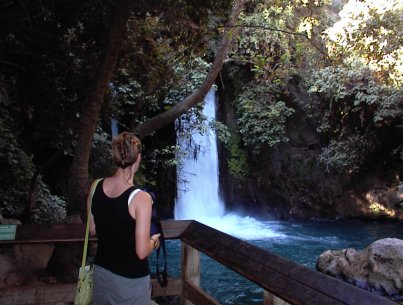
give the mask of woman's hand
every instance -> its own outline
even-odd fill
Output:
[[[155,234],[150,237],[150,238],[153,243],[153,249],[158,249],[160,246],[160,242],[159,238],[161,234]]]

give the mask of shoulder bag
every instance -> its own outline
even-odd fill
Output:
[[[74,303],[74,305],[88,305],[92,304],[93,290],[93,265],[86,265],[86,261],[89,235],[90,221],[92,198],[94,194],[96,186],[101,179],[96,179],[93,183],[91,187],[89,195],[87,198],[87,207],[88,205],[86,228],[85,237],[83,251],[82,264],[79,270],[79,274]]]

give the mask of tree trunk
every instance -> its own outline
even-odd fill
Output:
[[[84,212],[84,204],[89,185],[88,166],[92,143],[92,139],[95,132],[104,98],[107,87],[115,69],[119,57],[119,53],[126,33],[126,27],[130,12],[129,0],[120,0],[116,5],[114,15],[109,30],[107,43],[97,71],[87,94],[85,102],[83,103],[78,131],[77,145],[75,149],[72,165],[70,169],[68,185],[68,200],[69,204],[68,213]]]
[[[85,197],[87,193],[89,184],[88,175],[88,163],[90,154],[93,135],[95,131],[107,85],[111,78],[117,62],[119,51],[123,41],[127,22],[129,15],[129,6],[126,0],[121,0],[117,6],[114,20],[109,33],[109,40],[98,71],[95,76],[93,85],[90,88],[85,104],[83,105],[80,124],[78,132],[78,138],[72,166],[70,172],[68,193],[69,191],[69,214],[80,212],[84,212],[85,202]],[[228,27],[224,33],[218,52],[210,70],[207,75],[205,80],[199,89],[187,97],[169,110],[154,117],[148,121],[138,126],[135,130],[142,138],[149,135],[158,129],[172,122],[178,117],[192,107],[201,102],[215,81],[218,74],[221,70],[224,60],[231,45],[231,39],[237,30],[234,26],[239,14],[243,7],[246,0],[235,0],[228,23]]]

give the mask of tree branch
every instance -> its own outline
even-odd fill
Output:
[[[235,24],[242,9],[246,1],[247,0],[235,0],[230,16],[214,61],[205,79],[200,88],[191,94],[167,111],[160,114],[152,118],[146,122],[136,127],[134,131],[142,138],[143,138],[149,135],[153,132],[166,125],[173,122],[178,117],[197,104],[202,101],[214,83],[220,71],[221,71],[224,60],[231,46],[232,37],[236,34],[238,30]],[[228,30],[229,27],[233,30]]]

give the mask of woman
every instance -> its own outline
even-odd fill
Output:
[[[153,250],[159,247],[159,233],[150,237],[150,230],[152,206],[152,198],[147,192],[137,191],[134,196],[130,196],[136,189],[133,183],[134,176],[138,169],[141,161],[141,142],[133,133],[125,132],[118,135],[112,142],[112,156],[117,169],[114,175],[100,180],[96,186],[92,201],[90,231],[92,235],[97,234],[98,240],[98,245],[94,263],[94,282],[93,305],[109,304],[149,305],[151,301],[151,291],[150,274],[147,257],[151,254]]]

